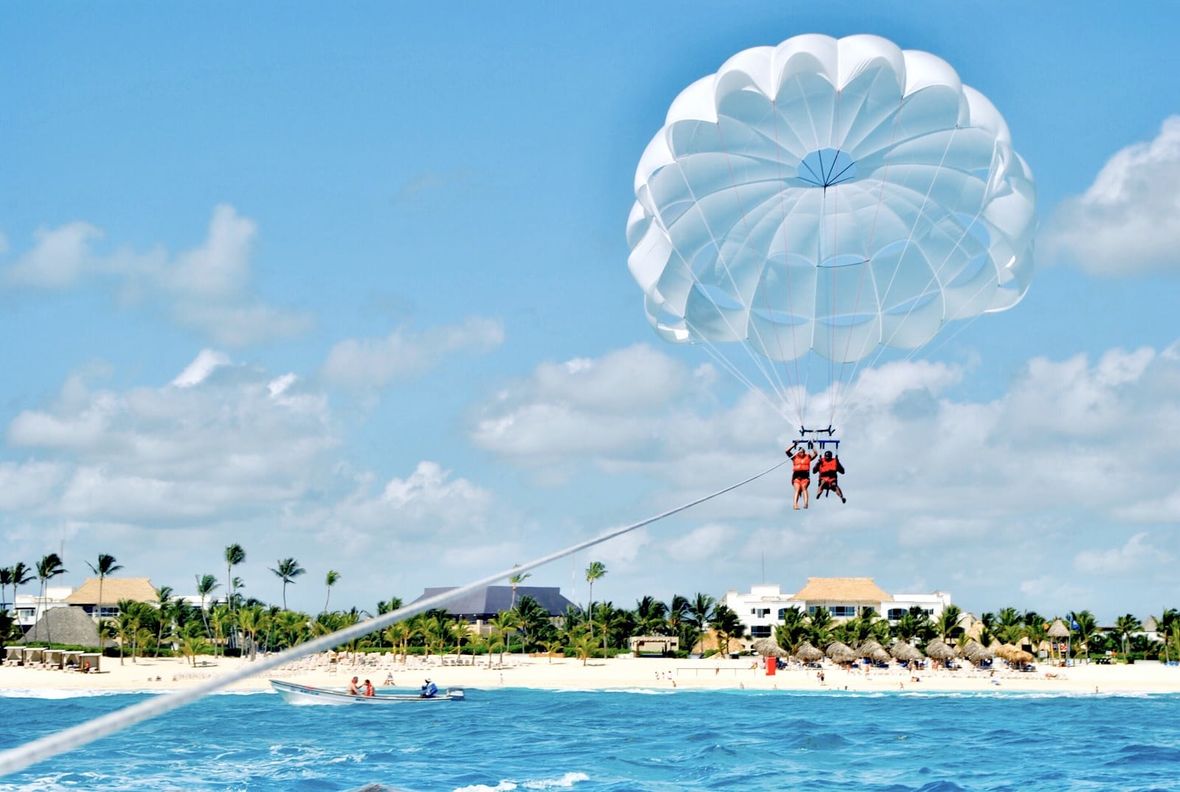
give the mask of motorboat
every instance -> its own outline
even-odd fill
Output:
[[[405,693],[379,693],[372,696],[354,695],[338,689],[313,687],[296,683],[271,679],[270,683],[273,689],[280,694],[287,703],[298,705],[368,705],[421,703],[464,700],[466,694],[462,688],[443,688],[434,696],[426,697],[419,694]]]

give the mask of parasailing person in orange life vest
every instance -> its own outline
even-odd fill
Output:
[[[842,491],[838,484],[838,475],[845,472],[838,456],[834,456],[830,450],[824,452],[823,457],[817,461],[813,471],[819,474],[817,493],[817,498],[833,492],[846,504],[846,499],[843,495]]]
[[[809,447],[813,444],[808,443],[809,448],[806,449],[796,440],[786,452],[791,459],[793,469],[792,482],[794,489],[794,497],[793,508],[798,511],[800,494],[803,498],[803,508],[807,509],[809,505],[809,490],[811,461],[816,458],[817,453]]]

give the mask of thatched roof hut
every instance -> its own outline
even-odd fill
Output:
[[[79,607],[70,606],[49,608],[25,635],[21,642],[26,644],[35,643],[45,643],[51,640],[56,644],[70,644],[91,647],[99,647],[99,637],[96,622]]]
[[[752,642],[752,649],[758,654],[762,656],[785,657],[789,656],[787,652],[780,647],[774,639],[768,638],[760,638]]]
[[[865,657],[872,658],[875,653],[879,651],[883,651],[881,644],[874,640],[870,639],[860,645],[857,650],[857,656],[863,658]]]
[[[976,641],[972,640],[967,642],[962,651],[962,656],[973,664],[977,665],[982,662],[989,660],[993,657],[993,652]]]
[[[794,654],[796,658],[804,662],[814,662],[824,658],[824,652],[815,647],[809,642],[804,642],[797,647]]]
[[[946,661],[952,659],[955,655],[955,650],[953,649],[940,639],[934,639],[927,644],[925,651],[930,658],[941,661]]]
[[[1052,638],[1068,638],[1071,632],[1061,619],[1056,619],[1049,628],[1047,635]]]
[[[851,663],[856,660],[857,655],[848,645],[837,641],[829,645],[826,651],[827,657],[837,663],[844,664]]]
[[[914,647],[904,641],[898,640],[890,647],[889,653],[892,657],[903,662],[919,661],[923,659],[922,653]]]

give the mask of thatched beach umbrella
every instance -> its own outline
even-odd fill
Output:
[[[809,642],[805,642],[795,649],[795,657],[804,662],[814,662],[824,658],[824,653]]]
[[[884,650],[881,644],[874,640],[870,639],[862,643],[858,648],[856,653],[859,658],[872,657],[875,652]]]
[[[944,662],[951,659],[955,656],[955,650],[939,639],[934,639],[928,643],[925,650],[927,655],[932,659]]]
[[[827,657],[837,663],[844,664],[853,662],[856,658],[856,654],[850,647],[843,643],[838,641],[831,644],[827,648]]]
[[[752,644],[753,650],[763,657],[769,656],[776,657],[788,657],[788,653],[778,646],[777,642],[770,638],[761,638],[756,640]]]
[[[970,641],[963,647],[963,656],[972,664],[977,665],[993,657],[993,652],[975,641]]]
[[[889,653],[879,646],[869,657],[875,663],[886,663],[891,659]]]
[[[909,644],[898,640],[890,650],[890,654],[896,659],[906,663],[920,661],[924,659],[924,655],[917,649]]]

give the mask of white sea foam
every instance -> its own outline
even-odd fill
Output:
[[[589,780],[589,776],[582,772],[568,772],[555,778],[529,780],[518,782],[507,780],[502,780],[494,786],[479,784],[455,788],[454,792],[508,792],[519,789],[539,790],[552,789],[566,789],[571,788],[580,782]]]

